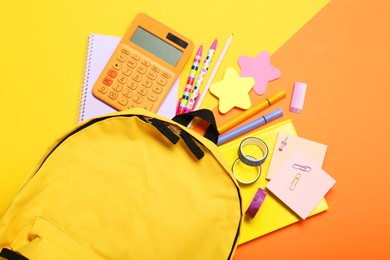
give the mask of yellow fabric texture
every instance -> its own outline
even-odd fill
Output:
[[[238,241],[238,236],[242,219],[241,197],[239,188],[217,147],[210,141],[189,129],[181,126],[174,122],[141,109],[133,109],[86,122],[56,141],[34,168],[0,221],[0,248],[6,247],[22,254],[30,259],[228,259],[232,257]],[[152,125],[133,115],[140,115],[145,118],[154,117],[165,121],[177,129],[183,128],[198,141],[205,155],[199,160],[191,153],[182,139],[174,145]]]

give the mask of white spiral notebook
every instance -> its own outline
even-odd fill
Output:
[[[94,97],[92,93],[92,89],[98,77],[120,41],[120,37],[95,34],[90,34],[89,36],[87,57],[86,62],[83,86],[81,96],[80,109],[78,119],[78,124],[93,117],[109,113],[116,112],[116,110]],[[179,80],[179,76],[170,90],[157,112],[157,114],[164,116],[168,118],[172,118],[175,116],[177,93],[178,95]]]

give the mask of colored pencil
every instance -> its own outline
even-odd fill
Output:
[[[187,105],[194,81],[195,81],[197,71],[202,58],[202,55],[203,45],[200,45],[198,50],[194,58],[190,72],[190,73],[188,77],[183,95],[179,102],[176,112],[177,115],[180,114],[184,113]]]
[[[215,53],[218,40],[219,39],[215,39],[209,50],[205,59],[201,70],[199,74],[194,87],[191,93],[190,94],[189,100],[185,110],[187,112],[193,111],[194,106],[197,98],[198,98],[200,90],[201,85],[206,75],[211,63],[214,52]]]
[[[226,42],[222,51],[217,61],[209,78],[206,84],[204,89],[199,97],[196,101],[194,110],[200,109],[199,108],[204,99],[213,80],[217,71],[218,71],[220,65],[231,43],[233,36],[233,34],[232,33]]]

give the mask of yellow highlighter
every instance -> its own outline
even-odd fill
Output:
[[[280,90],[256,105],[256,106],[247,110],[231,120],[230,120],[223,124],[218,128],[219,133],[222,134],[237,125],[261,111],[272,105],[282,99],[286,96],[286,94],[285,90]]]

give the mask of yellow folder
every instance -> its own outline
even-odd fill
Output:
[[[268,190],[268,194],[263,203],[256,216],[252,219],[246,216],[243,221],[242,227],[239,240],[239,245],[281,228],[300,221],[301,219],[270,192]],[[257,137],[264,141],[268,146],[269,150],[269,154],[266,160],[261,166],[262,173],[259,179],[254,184],[246,185],[240,184],[242,194],[243,210],[245,211],[253,198],[258,188],[265,189],[267,182],[266,177],[272,154],[276,145],[277,136],[280,131],[293,135],[297,135],[295,129],[291,120],[289,119],[259,131],[240,138],[220,146],[219,149],[225,158],[228,164],[232,165],[238,156],[238,148],[242,140],[247,137]],[[310,216],[324,211],[328,209],[328,205],[324,197],[310,215]]]

